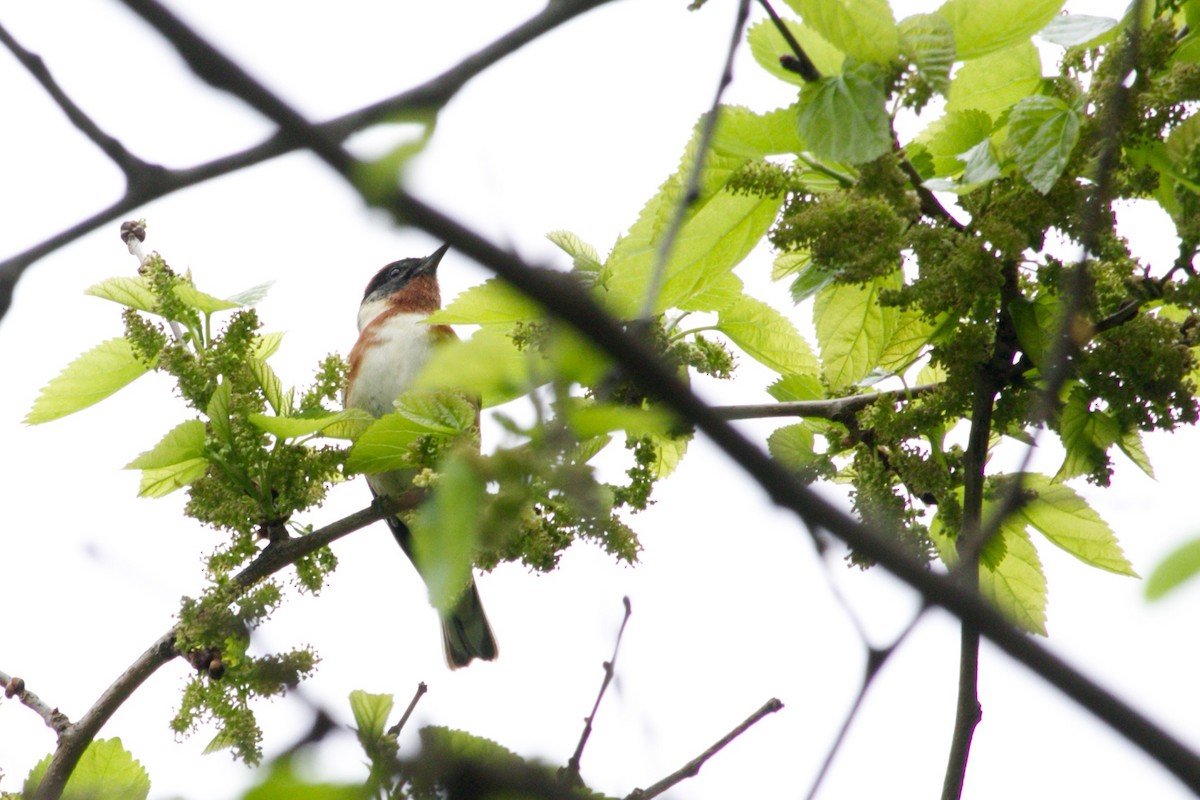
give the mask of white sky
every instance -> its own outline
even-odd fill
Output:
[[[584,778],[614,796],[654,782],[692,758],[773,695],[785,704],[669,795],[685,799],[803,795],[858,687],[865,651],[833,598],[805,533],[789,515],[779,513],[705,441],[697,440],[679,473],[659,487],[656,507],[632,520],[646,546],[641,566],[622,569],[586,546],[570,551],[558,572],[540,578],[510,564],[479,581],[502,651],[500,661],[450,674],[442,664],[436,622],[419,581],[381,524],[337,543],[341,566],[321,598],[292,602],[256,635],[262,649],[316,644],[324,663],[300,694],[349,723],[346,695],[355,688],[394,693],[401,709],[421,679],[430,685],[414,722],[463,728],[560,765],[570,756],[608,659],[627,593],[634,607],[616,674],[583,759]],[[215,535],[179,515],[183,493],[158,501],[136,500],[137,474],[119,469],[181,418],[182,405],[156,375],[86,413],[33,429],[20,423],[40,387],[81,351],[121,331],[116,307],[81,293],[91,283],[135,269],[112,224],[35,265],[19,285],[13,309],[0,326],[1,523],[0,533],[0,667],[75,719],[170,624],[180,596],[198,590],[199,561]],[[544,232],[568,228],[605,251],[675,164],[696,118],[711,102],[735,7],[717,0],[695,15],[681,2],[618,2],[575,21],[478,78],[443,112],[433,144],[412,168],[416,193],[531,259],[563,264]],[[217,296],[272,279],[276,285],[260,309],[268,329],[288,331],[277,368],[287,383],[304,383],[324,353],[350,349],[362,286],[383,262],[431,251],[437,243],[416,232],[392,230],[312,157],[292,155],[139,209],[150,225],[150,244]],[[314,119],[333,116],[423,81],[534,12],[538,3],[234,3],[189,4],[188,20]],[[198,84],[166,46],[116,3],[0,3],[0,19],[103,127],[144,158],[182,167],[259,141],[270,129],[250,111]],[[1111,732],[986,645],[980,679],[984,715],[972,751],[965,796],[1184,797],[1183,788]],[[1200,747],[1193,609],[1200,586],[1155,607],[1143,603],[1140,583],[1088,569],[1050,547],[1039,547],[1051,585],[1049,646]],[[958,640],[953,620],[931,613],[880,676],[821,797],[936,796],[952,727]],[[6,146],[0,150],[0,255],[14,253],[109,203],[121,190],[120,176],[68,123],[12,58],[0,55]],[[178,661],[160,671],[106,726],[149,768],[153,797],[231,797],[254,776],[224,755],[201,756],[211,730],[177,745],[166,727],[188,668]],[[1148,441],[1158,482],[1120,462],[1111,492],[1084,491],[1115,529],[1142,575],[1195,527],[1188,457],[1199,440],[1191,431]],[[917,600],[882,572],[846,571],[835,558],[831,572],[881,645],[908,621]],[[53,736],[28,709],[0,703],[0,789],[17,790],[30,766],[53,747]],[[763,111],[790,102],[794,91],[762,74],[743,48],[728,99]],[[268,759],[308,729],[307,706],[292,698],[259,707]],[[1169,261],[1174,245],[1166,220],[1138,212],[1128,227],[1142,253]],[[745,360],[733,385],[700,387],[720,402],[762,402],[768,375]],[[365,506],[368,491],[352,481],[307,520],[318,526]],[[322,750],[323,774],[358,777],[362,758],[348,736]],[[442,266],[443,293],[449,298],[488,274],[452,251]],[[749,257],[738,273],[763,292],[771,263],[765,247]],[[1117,15],[1122,2],[1079,1],[1076,12]],[[780,423],[746,423],[762,438]],[[905,2],[899,14],[937,6]],[[1051,452],[1037,466],[1058,467]]]

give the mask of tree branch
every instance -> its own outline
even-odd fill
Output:
[[[175,192],[264,162],[298,149],[301,144],[280,131],[259,144],[238,152],[187,168],[169,169],[149,165],[149,171],[139,172],[139,180],[130,183],[123,197],[78,223],[0,262],[0,320],[7,313],[15,286],[25,269],[42,258],[109,222],[126,217],[143,205]],[[532,41],[579,15],[612,0],[555,0],[520,25],[446,71],[423,84],[325,122],[309,126],[327,141],[340,143],[353,134],[393,114],[411,110],[441,107],[475,76]],[[71,117],[65,105],[59,105]],[[145,179],[153,173],[155,180]],[[64,95],[65,102],[74,104]]]
[[[585,724],[576,748],[567,765],[559,771],[559,779],[571,786],[584,786],[580,773],[580,762],[583,751],[592,731],[592,725],[606,691],[614,676],[616,660],[624,631],[632,612],[629,596],[623,596],[624,616],[618,630],[611,659],[603,663],[604,676],[591,713],[585,720]]]
[[[694,777],[705,763],[718,752],[764,717],[783,708],[783,703],[773,697],[749,717],[714,744],[675,772],[645,789],[636,789],[626,796],[626,800],[648,800],[661,794],[687,778]]]
[[[56,707],[52,708],[37,695],[27,689],[24,680],[19,677],[11,676],[0,670],[0,685],[3,689],[5,698],[15,698],[21,703],[35,712],[42,718],[46,725],[59,734],[71,725],[69,718]]]
[[[174,626],[160,637],[119,676],[76,723],[67,725],[61,730],[55,752],[34,797],[38,800],[57,800],[61,795],[68,779],[83,753],[115,711],[156,671],[179,655],[175,647],[178,626]],[[308,535],[271,543],[244,569],[234,577],[234,585],[241,590],[248,589],[262,579],[350,533],[416,504],[411,491],[399,498],[380,499],[370,507],[350,515]]]
[[[837,421],[877,402],[896,402],[914,399],[938,388],[938,384],[925,384],[914,387],[824,400],[782,402],[776,403],[718,406],[711,409],[723,420],[734,420],[776,417],[812,417]]]

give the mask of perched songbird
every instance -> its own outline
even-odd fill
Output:
[[[425,324],[424,319],[441,306],[437,267],[450,245],[444,245],[427,258],[406,258],[385,266],[369,281],[358,313],[359,338],[350,353],[345,407],[362,409],[377,417],[393,412],[393,401],[411,385],[438,343],[457,338],[449,326]],[[473,578],[452,610],[441,613],[445,656],[452,670],[467,665],[474,659],[493,660],[498,650]],[[398,496],[408,489],[412,473],[404,470],[366,475],[369,487],[376,496]],[[412,560],[411,533],[403,521],[393,516],[386,520],[400,546]]]

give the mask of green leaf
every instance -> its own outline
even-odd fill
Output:
[[[562,406],[565,419],[577,436],[585,440],[621,429],[634,437],[654,435],[664,436],[677,425],[677,418],[661,405],[644,408],[586,401],[582,401]]]
[[[1021,476],[1023,487],[1035,491],[1038,496],[1013,514],[1040,532],[1049,540],[1086,564],[1118,574],[1138,577],[1123,553],[1112,530],[1090,506],[1069,486],[1052,482],[1050,478],[1037,474],[1026,473]]]
[[[280,346],[284,335],[283,332],[273,332],[264,334],[257,335],[254,339],[251,351],[253,357],[264,361],[276,353]]]
[[[832,388],[836,390],[852,385],[866,376],[878,366],[881,356],[896,330],[899,318],[899,309],[894,307],[882,308],[877,300],[880,290],[898,285],[899,273],[860,286],[834,283],[817,295],[813,312],[823,371]]]
[[[1005,524],[998,533],[1004,547],[1004,556],[993,568],[982,562],[979,572],[979,586],[981,594],[1022,629],[1045,636],[1047,588],[1044,572],[1036,551],[1023,527],[1016,527]]]
[[[281,440],[297,439],[318,434],[333,438],[354,438],[374,420],[368,413],[358,409],[348,409],[343,411],[315,416],[273,416],[257,413],[249,415],[248,419],[255,427]]]
[[[457,391],[409,391],[400,395],[395,402],[396,412],[430,431],[450,435],[458,434],[475,428],[479,407]]]
[[[1146,582],[1144,589],[1146,599],[1157,600],[1192,579],[1200,570],[1200,538],[1194,538],[1178,546],[1170,553],[1154,568]]]
[[[935,91],[944,95],[949,91],[950,73],[955,61],[956,51],[953,30],[946,20],[936,14],[916,14],[903,19],[899,25],[901,48],[917,67],[918,71]]]
[[[409,161],[423,150],[435,131],[439,106],[424,105],[394,114],[383,122],[399,125],[407,123],[419,126],[419,131],[416,136],[408,136],[379,158],[371,161],[355,160],[351,173],[354,184],[368,204],[375,206],[387,204],[394,195]]]
[[[574,233],[564,230],[559,230],[546,233],[546,238],[572,257],[574,270],[590,273],[598,273],[603,266],[598,253],[593,246],[583,241]]]
[[[1114,31],[1119,23],[1118,19],[1080,14],[1055,15],[1039,33],[1040,37],[1049,42],[1065,47],[1099,44],[1098,39],[1106,34]]]
[[[208,418],[215,439],[224,443],[232,443],[232,429],[230,421],[230,406],[232,398],[231,384],[226,380],[221,380],[209,401],[205,413]]]
[[[1054,477],[1056,483],[1081,475],[1091,473],[1107,464],[1107,451],[1121,436],[1120,425],[1112,415],[1105,411],[1089,409],[1088,392],[1078,383],[1072,390],[1063,406],[1059,419],[1059,434],[1066,451],[1064,462]]]
[[[384,735],[386,723],[394,707],[394,697],[390,694],[373,694],[360,690],[352,690],[349,696],[350,705],[355,721],[355,732],[361,744],[367,752],[372,752],[375,745]]]
[[[773,263],[771,275],[771,280],[776,281],[794,274],[801,274],[807,270],[812,261],[811,253],[805,250],[781,252],[777,255]]]
[[[654,479],[660,480],[669,476],[677,467],[686,453],[691,437],[690,435],[682,436],[672,436],[652,434],[649,437],[654,449],[654,462],[649,466]]]
[[[736,302],[744,293],[744,285],[740,278],[731,273],[725,273],[714,280],[700,292],[687,300],[680,303],[679,308],[685,311],[700,311],[711,312],[720,311]]]
[[[718,123],[713,132],[711,146],[714,151],[723,155],[754,159],[770,155],[800,153],[806,148],[795,123],[796,109],[794,105],[763,113],[759,113],[741,106],[721,106]]]
[[[375,473],[408,468],[415,466],[414,455],[409,449],[418,437],[435,433],[428,428],[414,422],[410,419],[397,413],[383,415],[361,433],[349,452],[345,466],[346,473]]]
[[[859,61],[885,65],[895,60],[900,53],[900,37],[889,3],[885,0],[787,0],[789,5],[819,34],[836,48]]]
[[[1017,298],[1010,306],[1010,312],[1021,349],[1025,352],[1036,367],[1043,369],[1058,327],[1062,305],[1060,297],[1047,293],[1042,293],[1032,300]]]
[[[87,747],[70,776],[61,797],[65,800],[144,800],[150,792],[150,781],[144,768],[123,746],[119,738],[94,740]],[[25,797],[34,797],[53,756],[48,755],[32,769],[26,780],[23,789]]]
[[[948,0],[935,12],[947,21],[953,30],[959,59],[965,60],[974,59],[1028,42],[1029,38],[1042,30],[1059,12],[1065,0]]]
[[[24,420],[26,424],[38,424],[63,417],[88,407],[113,394],[149,370],[150,366],[138,359],[129,341],[122,337],[103,342],[77,358],[43,388]]]
[[[1129,430],[1117,442],[1118,446],[1126,456],[1150,478],[1155,479],[1153,467],[1145,450],[1140,432],[1136,430]]]
[[[735,302],[720,311],[716,327],[740,348],[756,360],[779,373],[803,373],[816,375],[819,371],[819,365],[808,344],[797,331],[792,322],[772,307],[757,299],[743,295]]]
[[[946,113],[934,121],[918,136],[918,141],[924,145],[932,157],[935,175],[947,176],[959,173],[965,165],[965,154],[988,138],[994,125],[988,114],[977,109],[963,111]]]
[[[1014,150],[1016,163],[1025,177],[1041,194],[1047,194],[1062,174],[1079,137],[1080,119],[1078,113],[1057,97],[1035,95],[1023,98],[1014,106],[1009,117],[1007,146]]]
[[[934,323],[930,321],[918,310],[914,308],[900,309],[895,328],[881,354],[879,360],[879,368],[891,373],[901,372],[913,363],[920,355],[935,329]]]
[[[776,460],[793,470],[803,470],[817,460],[818,456],[814,448],[814,432],[810,426],[803,422],[778,428],[770,434],[767,441],[770,454]]]
[[[238,308],[240,304],[236,302],[221,299],[201,291],[192,284],[185,281],[181,281],[175,284],[173,290],[177,298],[186,305],[197,310],[206,315],[220,311]]]
[[[246,365],[256,382],[262,390],[264,397],[272,409],[277,415],[286,413],[291,410],[285,399],[282,383],[270,365],[265,361],[254,358],[247,358]]]
[[[194,458],[160,468],[143,468],[137,496],[155,498],[165,496],[196,481],[205,475],[210,464],[207,458]]]
[[[818,157],[855,164],[873,160],[890,151],[893,145],[890,122],[885,106],[886,98],[868,67],[861,67],[836,76],[825,77],[806,84],[801,90],[798,107],[798,123],[801,136]]]
[[[237,293],[226,298],[229,302],[234,303],[239,306],[247,306],[252,307],[265,298],[275,281],[268,281]]]
[[[541,319],[544,315],[540,306],[506,282],[498,278],[492,278],[461,293],[446,307],[433,313],[427,320],[430,324],[485,324],[522,322]]]
[[[791,402],[823,399],[825,395],[824,389],[818,377],[811,375],[786,375],[779,378],[767,388],[767,392],[776,400],[782,402]]]
[[[1001,114],[1021,99],[1034,93],[1041,85],[1041,61],[1037,50],[1031,42],[1027,41],[963,65],[953,78],[946,106],[948,113],[975,109],[985,112],[993,119],[999,118]]]
[[[150,313],[157,313],[158,299],[148,282],[142,277],[112,277],[92,286],[85,290],[86,294],[109,300],[132,308]]]
[[[194,459],[203,457],[206,437],[206,426],[202,420],[190,420],[179,424],[172,429],[151,449],[142,453],[127,465],[124,469],[152,469],[168,467]]]
[[[781,55],[794,55],[790,46],[770,19],[764,19],[750,27],[747,37],[751,52],[756,61],[775,77],[797,85],[803,85],[806,81],[797,73],[782,67],[779,60]],[[788,19],[783,22],[796,39],[807,56],[821,74],[835,74],[841,72],[845,55],[814,31],[800,22]]]
[[[544,376],[544,359],[534,351],[524,352],[518,349],[501,326],[484,326],[466,341],[446,341],[436,348],[415,382],[415,389],[457,389],[482,398],[482,406],[486,408],[501,404],[524,394],[547,380],[549,375]]]
[[[806,266],[801,269],[795,279],[789,287],[789,293],[794,303],[798,304],[817,294],[832,282],[834,277],[834,271],[818,267],[812,262],[810,253],[805,253],[806,261]]]
[[[452,608],[470,579],[474,551],[479,541],[480,507],[487,493],[484,480],[464,457],[454,455],[441,465],[441,474],[431,497],[418,507],[411,520],[415,560],[428,587],[432,604],[444,611]]]

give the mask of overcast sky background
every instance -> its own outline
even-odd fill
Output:
[[[293,601],[255,636],[259,651],[313,643],[323,658],[318,674],[293,697],[259,706],[268,759],[306,732],[315,703],[348,724],[351,689],[394,693],[402,709],[420,680],[430,685],[405,738],[424,723],[462,728],[559,765],[570,756],[595,695],[628,595],[634,608],[612,686],[583,759],[583,777],[597,790],[620,796],[676,770],[773,696],[785,703],[668,796],[696,799],[804,794],[858,688],[866,652],[838,604],[802,526],[770,505],[708,442],[698,438],[679,472],[657,489],[657,506],[632,520],[646,548],[639,567],[620,567],[589,547],[575,547],[552,576],[534,576],[510,564],[479,580],[501,650],[501,660],[452,673],[443,666],[436,621],[421,584],[381,524],[338,542],[341,566],[320,598]],[[121,331],[118,307],[81,293],[96,281],[135,270],[112,223],[29,269],[0,328],[0,501],[0,667],[76,720],[123,669],[170,625],[180,596],[198,592],[200,560],[215,536],[179,514],[185,495],[137,500],[137,474],[119,468],[188,414],[160,375],[149,375],[112,400],[72,417],[32,429],[20,423],[40,388],[76,355]],[[605,252],[677,162],[693,124],[712,99],[736,8],[727,0],[690,14],[684,4],[626,0],[590,13],[519,52],[471,83],[441,114],[433,143],[412,167],[410,189],[534,262],[567,264],[543,234],[566,227]],[[362,287],[384,262],[430,252],[439,244],[418,232],[394,230],[312,156],[294,154],[146,206],[150,245],[216,296],[275,280],[259,311],[268,329],[288,332],[275,366],[287,384],[303,384],[326,352],[350,350]],[[458,61],[538,10],[532,2],[220,2],[170,5],[309,117],[324,120],[416,84]],[[145,159],[183,167],[256,143],[271,130],[254,112],[196,82],[169,47],[116,2],[65,0],[53,3],[0,2],[0,19],[100,125]],[[964,796],[975,800],[1018,796],[1185,797],[1183,788],[1124,741],[986,644],[980,676],[984,717],[975,737]],[[1039,541],[1050,583],[1049,646],[1200,748],[1194,586],[1153,607],[1142,601],[1140,582],[1089,569]],[[946,614],[930,613],[881,674],[820,796],[931,797],[939,793],[954,713],[959,628]],[[121,175],[67,121],[18,63],[0,54],[5,146],[0,149],[0,255],[15,253],[99,209],[121,193]],[[1110,492],[1079,486],[1115,529],[1135,567],[1144,576],[1173,545],[1195,532],[1194,431],[1149,439],[1157,482],[1120,460]],[[223,754],[201,756],[211,729],[177,744],[167,727],[188,669],[177,660],[156,674],[106,726],[148,767],[155,797],[231,797],[255,775]],[[918,608],[915,596],[880,571],[846,571],[835,547],[829,572],[882,646]],[[54,747],[53,735],[33,713],[8,701],[0,705],[0,788],[16,792],[30,767]],[[742,48],[727,100],[765,111],[791,102],[795,91],[765,75]],[[1125,227],[1140,254],[1169,265],[1176,247],[1168,220],[1132,207]],[[763,402],[770,375],[743,358],[737,382],[698,382],[705,395],[719,402]],[[348,735],[321,749],[320,774],[360,778],[362,755]],[[367,505],[368,491],[353,480],[305,520],[319,526]],[[452,250],[440,270],[446,298],[489,274]],[[753,291],[785,291],[767,286],[772,254],[762,247],[738,269]],[[1067,8],[1117,17],[1124,3],[1080,0]],[[1053,473],[1057,455],[1047,446],[1036,467]],[[377,134],[356,143],[361,152],[390,140]],[[763,439],[779,422],[744,424]],[[504,444],[502,433],[489,424],[484,446]],[[898,17],[938,4],[903,2]]]

